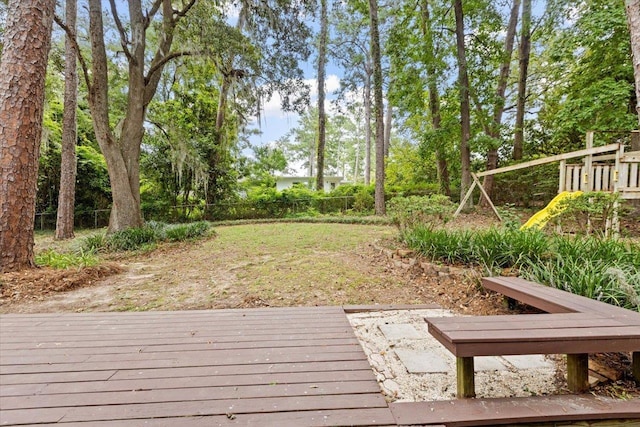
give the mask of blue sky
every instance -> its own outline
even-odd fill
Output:
[[[263,145],[275,141],[284,135],[291,129],[297,126],[299,115],[295,113],[287,112],[283,112],[280,108],[280,97],[276,94],[271,100],[264,105],[264,109],[261,114],[260,126],[255,119],[252,128],[259,128],[262,134],[251,136],[250,140],[253,145]],[[341,70],[332,63],[330,61],[327,65],[325,85],[327,100],[335,99],[334,92],[339,88],[340,82]],[[315,61],[313,59],[302,66],[307,84],[309,84],[311,89],[311,106],[317,105],[317,73]]]

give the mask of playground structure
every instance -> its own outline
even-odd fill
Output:
[[[591,131],[586,133],[586,149],[551,156],[491,170],[471,174],[473,182],[455,213],[454,218],[461,212],[477,185],[497,217],[502,220],[499,214],[480,181],[481,177],[488,176],[555,162],[560,162],[559,171],[559,185],[558,193],[561,199],[567,198],[567,195],[578,191],[587,192],[601,191],[605,192],[620,193],[621,199],[630,200],[640,200],[640,147],[635,146],[636,151],[625,152],[625,146],[621,142],[598,147],[593,146],[595,132]],[[538,213],[544,223],[549,220],[548,213],[544,215],[545,210],[552,208],[551,204],[557,204],[560,199],[556,197],[549,206]],[[616,210],[612,226],[617,232],[618,224]],[[582,158],[582,163],[567,163],[569,160]],[[636,138],[640,138],[638,131],[634,131],[632,135]]]

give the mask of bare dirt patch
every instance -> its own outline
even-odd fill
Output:
[[[6,305],[17,306],[44,301],[52,296],[67,293],[74,290],[91,287],[104,278],[120,273],[124,270],[116,264],[106,263],[98,266],[75,269],[58,270],[48,267],[3,274],[0,279],[0,307]]]

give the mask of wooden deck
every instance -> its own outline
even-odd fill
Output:
[[[275,426],[352,425],[396,425],[365,356],[341,307],[328,308],[296,308],[171,312],[5,315],[0,318],[0,425],[61,424],[69,426],[105,426],[138,425],[153,426],[246,425]]]
[[[381,393],[371,368],[344,312],[368,311],[373,308],[353,306],[171,312],[8,315],[0,315],[0,426],[24,425],[80,427],[141,426],[315,426],[410,425],[451,426],[474,425],[496,425],[505,421],[504,406],[513,406],[513,401],[497,402],[491,412],[470,404],[460,408],[456,402],[430,402],[387,404]],[[639,418],[638,410],[628,410],[615,404],[574,404],[572,397],[560,397],[562,416],[539,408],[536,420]],[[376,307],[380,310],[424,307]],[[526,399],[521,405],[536,405]],[[515,422],[519,419],[510,415],[508,421]]]

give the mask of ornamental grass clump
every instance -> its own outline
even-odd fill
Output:
[[[81,249],[76,253],[61,253],[54,250],[47,250],[36,255],[35,259],[37,266],[47,266],[56,269],[83,268],[96,265],[98,261],[93,251],[86,251]]]
[[[431,260],[439,260],[451,264],[459,263],[468,264],[476,264],[477,260],[472,243],[472,233],[467,231],[449,231],[441,229],[434,229],[430,227],[422,226],[407,230],[403,233],[403,237],[408,246]]]
[[[184,224],[175,224],[171,225],[162,222],[150,221],[142,227],[138,228],[131,228],[108,235],[99,234],[86,238],[83,243],[84,250],[129,251],[152,248],[156,243],[168,241],[173,242],[188,240],[206,236],[210,230],[210,225],[207,221],[202,221]]]
[[[538,230],[517,230],[498,228],[475,232],[465,231],[449,231],[423,226],[404,230],[402,237],[409,247],[428,258],[450,264],[462,264],[481,267],[486,275],[503,274],[507,268],[526,279],[594,299],[635,310],[640,310],[640,245],[617,240],[585,237],[548,236]]]
[[[568,238],[562,237],[556,237],[553,241],[553,256],[548,259],[537,262],[531,262],[520,270],[523,277],[529,280],[546,284],[570,292],[612,304],[640,311],[639,297],[640,293],[640,248],[637,244],[627,243],[615,240],[604,240],[591,237]]]

